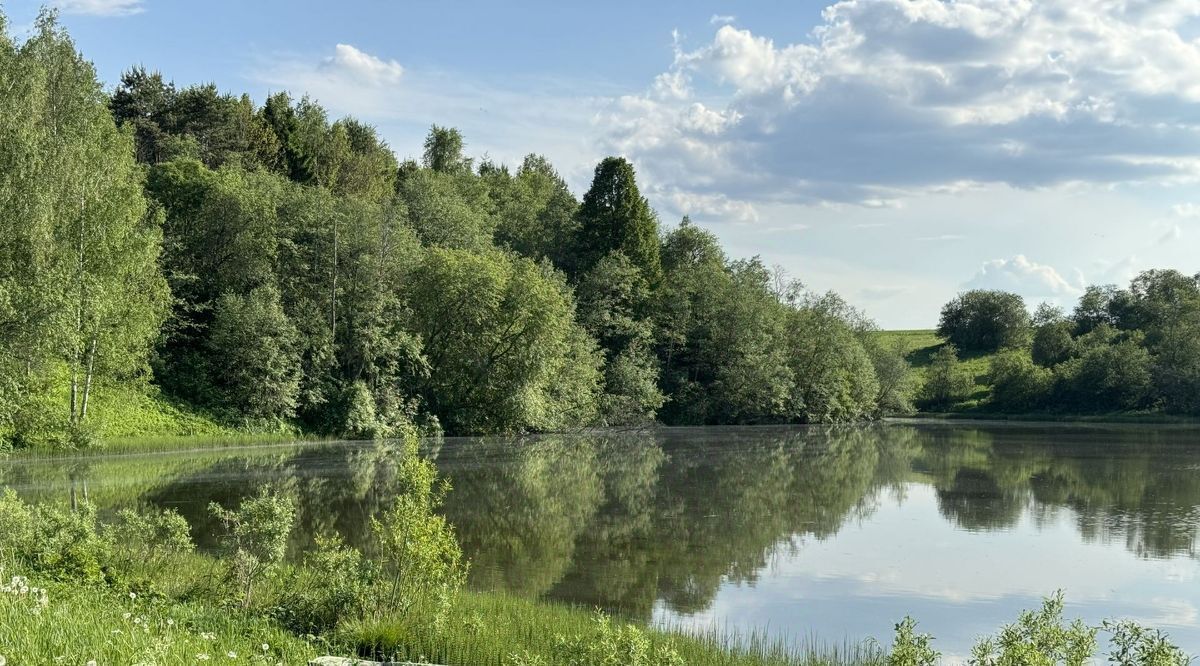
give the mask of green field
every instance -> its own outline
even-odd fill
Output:
[[[883,344],[890,347],[897,346],[905,351],[905,358],[916,371],[917,379],[917,393],[924,380],[925,369],[929,366],[933,354],[946,343],[934,330],[929,330],[910,330],[880,331],[876,333]],[[991,393],[987,377],[990,362],[993,354],[983,353],[965,353],[960,356],[960,362],[975,380],[975,390],[968,400],[954,406],[954,411],[971,411],[980,408]]]

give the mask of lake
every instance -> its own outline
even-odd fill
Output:
[[[779,636],[839,644],[873,636],[888,642],[894,622],[911,614],[947,655],[965,655],[976,636],[995,629],[1058,588],[1066,593],[1068,614],[1094,622],[1107,617],[1133,617],[1166,630],[1190,654],[1200,654],[1200,567],[1196,555],[1200,510],[1200,429],[1164,426],[1091,426],[898,422],[862,427],[683,428],[644,433],[498,438],[451,438],[427,444],[427,453],[453,485],[443,507],[472,563],[471,586],[602,608],[644,621],[687,626],[763,629]],[[371,514],[388,503],[396,484],[395,457],[386,443],[345,442],[123,455],[96,455],[0,461],[0,481],[30,499],[91,500],[104,511],[137,504],[174,507],[188,518],[201,547],[213,545],[209,501],[232,505],[267,482],[294,492],[300,501],[299,527],[293,536],[293,552],[303,552],[317,533],[338,531],[360,546]]]

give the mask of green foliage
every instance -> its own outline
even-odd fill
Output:
[[[795,380],[794,401],[808,422],[842,422],[866,419],[879,411],[881,389],[871,357],[848,320],[848,306],[833,293],[818,297],[809,297],[802,307],[791,312],[788,331],[790,364]]]
[[[1200,330],[1197,326],[1198,320],[1194,316],[1188,319],[1174,321],[1163,328],[1159,334],[1158,350],[1153,360],[1153,385],[1165,410],[1171,413],[1190,414],[1200,414]]]
[[[1076,353],[1075,341],[1072,335],[1073,324],[1064,320],[1045,323],[1035,328],[1032,341],[1031,352],[1032,360],[1039,365],[1045,367],[1052,367],[1069,359]]]
[[[1067,624],[1063,620],[1063,598],[1061,592],[1044,600],[1042,608],[1036,611],[1024,611],[1015,623],[1003,627],[996,636],[982,639],[974,646],[969,663],[973,666],[1080,666],[1090,662],[1097,648],[1096,635],[1099,630],[1086,626],[1080,619]]]
[[[924,406],[944,408],[966,399],[974,388],[973,379],[962,367],[958,360],[957,350],[954,345],[947,343],[938,348],[931,358],[919,396],[920,401]]]
[[[1111,634],[1110,642],[1111,648],[1108,659],[1109,663],[1118,666],[1186,666],[1193,661],[1179,648],[1171,643],[1168,637],[1159,630],[1146,627],[1129,620],[1116,621],[1107,619],[1102,625],[1103,630]]]
[[[28,506],[10,489],[6,489],[0,497],[0,563],[8,562],[18,564],[23,568],[41,573],[50,578],[79,580],[93,582],[102,579],[101,565],[108,550],[97,529],[94,508],[84,501],[77,510],[51,505]]]
[[[287,552],[287,540],[295,523],[296,507],[293,500],[264,486],[256,496],[244,500],[236,510],[227,509],[213,502],[208,511],[224,525],[225,533],[221,544],[229,559],[229,573],[235,583],[244,608],[250,606],[254,586],[276,570]]]
[[[597,612],[594,618],[593,630],[588,634],[558,638],[553,663],[576,666],[681,666],[685,663],[683,659],[669,642],[654,646],[642,630],[632,625],[615,625],[607,615]],[[515,666],[525,666],[532,663],[519,657],[506,662]]]
[[[465,581],[466,566],[452,528],[443,516],[436,513],[449,486],[445,483],[437,483],[436,467],[419,457],[413,440],[401,464],[400,474],[405,486],[386,510],[371,520],[372,550],[377,555],[380,568],[376,602],[376,614],[386,612],[403,617],[421,614],[432,619],[434,624],[439,624]]]
[[[471,170],[471,160],[463,156],[464,141],[460,132],[456,129],[433,125],[424,143],[423,163],[425,167],[437,172],[448,173],[454,173]]]
[[[895,626],[895,634],[892,645],[887,657],[887,666],[933,666],[942,655],[932,647],[932,636],[928,634],[917,634],[915,630],[917,622],[910,617],[906,617]]]
[[[1053,385],[1053,377],[1050,371],[1038,365],[1023,351],[1011,350],[996,355],[991,359],[988,375],[988,381],[992,387],[991,404],[1002,411],[1027,412],[1041,407]]]
[[[1019,295],[1000,291],[982,290],[972,290],[960,294],[943,307],[937,332],[958,348],[967,351],[991,352],[1003,348],[1023,346],[1028,339],[1030,319],[1023,300]]]
[[[1081,355],[1057,366],[1055,374],[1058,391],[1064,403],[1083,411],[1126,410],[1138,408],[1145,404],[1150,393],[1152,361],[1150,354],[1136,339],[1124,338],[1110,342],[1099,340],[1086,341]],[[1103,329],[1097,329],[1088,335],[1095,336]]]
[[[648,317],[650,290],[640,271],[622,251],[613,251],[604,257],[580,279],[576,292],[579,302],[577,320],[598,342],[606,356],[604,394],[602,398],[602,421],[608,425],[652,422],[666,399],[659,390],[657,361],[650,351],[654,335],[653,324]]]
[[[176,556],[192,552],[194,548],[187,520],[173,510],[153,510],[141,512],[126,508],[119,511],[114,520],[101,526],[100,533],[107,543],[112,561],[137,583],[150,584]]]
[[[621,251],[638,269],[643,277],[653,284],[658,280],[661,269],[657,218],[637,187],[633,166],[625,158],[611,157],[604,159],[596,168],[591,187],[584,196],[578,212],[579,232],[575,250],[576,271],[581,274],[589,270],[606,255],[615,250]]]
[[[594,351],[578,341],[571,294],[560,276],[529,260],[498,252],[476,254],[460,250],[432,249],[414,276],[409,302],[415,331],[421,336],[431,369],[421,391],[432,413],[456,432],[501,432],[560,429],[588,423],[595,411],[594,393],[599,379]],[[558,374],[573,365],[574,373]]]
[[[151,345],[166,314],[167,290],[157,264],[161,247],[160,218],[149,209],[142,188],[142,173],[134,160],[132,134],[116,128],[94,69],[78,52],[51,12],[42,12],[30,37],[18,47],[0,33],[0,74],[7,86],[0,108],[0,206],[5,213],[0,220],[0,412],[0,437],[8,440],[26,437],[23,427],[32,422],[51,426],[53,433],[29,432],[34,440],[46,435],[64,442],[91,429],[86,424],[93,382],[99,377],[133,378],[143,374]],[[52,409],[63,416],[50,423],[20,414],[25,408],[46,409],[45,376],[66,365],[70,389]]]
[[[249,419],[264,420],[284,419],[294,415],[300,382],[300,362],[296,329],[281,308],[278,291],[271,287],[258,287],[244,297],[236,294],[226,294],[217,300],[207,342],[211,367],[211,383],[217,389],[218,405],[235,411]]]

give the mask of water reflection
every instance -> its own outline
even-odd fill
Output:
[[[1007,606],[1035,601],[1042,586],[1083,586],[1107,613],[1126,613],[1120,606],[1173,610],[1177,626],[1194,627],[1200,590],[1179,597],[1169,578],[1193,581],[1200,510],[1200,453],[1196,430],[1169,428],[891,424],[859,428],[777,428],[677,429],[645,434],[548,436],[524,439],[447,439],[432,455],[454,486],[444,507],[472,563],[472,586],[610,609],[640,619],[744,619],[804,628],[842,626],[848,634],[881,633],[905,611],[985,630],[1011,615]],[[396,476],[396,454],[385,444],[346,443],[155,455],[12,461],[0,465],[0,481],[31,497],[88,498],[108,510],[137,503],[177,508],[190,520],[200,545],[211,545],[209,501],[231,505],[270,482],[292,494],[300,504],[300,528],[293,537],[293,553],[305,550],[317,533],[337,532],[362,547],[369,517],[393,498],[403,480]],[[1020,573],[1035,564],[1068,579],[1059,583]],[[1092,566],[1055,569],[1056,557],[1088,558]],[[1121,584],[1125,598],[1105,600]]]

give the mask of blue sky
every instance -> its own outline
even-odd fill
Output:
[[[1032,306],[1043,299],[1069,305],[1087,283],[1121,283],[1147,267],[1200,268],[1200,3],[1190,0],[861,0],[780,3],[628,2],[584,3],[408,2],[187,2],[160,0],[58,0],[63,22],[108,83],[139,62],[182,84],[213,81],[223,89],[262,97],[273,89],[312,94],[336,115],[352,115],[377,125],[401,158],[415,155],[431,122],[463,129],[471,153],[515,164],[528,151],[546,154],[580,194],[600,157],[619,153],[633,159],[645,192],[666,225],[686,214],[717,233],[733,256],[759,255],[817,290],[834,289],[889,328],[931,327],[943,302],[967,287],[1005,288],[1022,294]],[[4,7],[18,36],[36,14],[39,3],[9,1]]]

